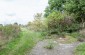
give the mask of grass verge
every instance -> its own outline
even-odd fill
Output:
[[[38,41],[42,39],[42,37],[40,33],[36,33],[34,32],[28,31],[25,29],[23,29],[22,32],[21,32],[19,37],[13,40],[7,44],[6,44],[2,50],[0,50],[0,55],[25,55],[25,54],[30,52],[30,51],[35,45]]]

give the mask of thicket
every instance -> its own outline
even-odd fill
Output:
[[[70,15],[61,13],[62,12],[54,12],[50,14],[47,18],[47,24],[49,33],[58,34],[63,33],[61,32],[66,32],[71,33],[75,31],[77,31],[81,28],[79,23],[76,22],[74,18]]]
[[[81,29],[82,29],[82,27],[81,23],[77,22],[73,16],[74,15],[71,15],[67,13],[62,13],[59,11],[55,12],[50,13],[52,14],[48,14],[50,15],[45,18],[41,16],[38,17],[38,15],[40,15],[38,12],[37,18],[36,16],[33,22],[29,22],[28,24],[28,28],[31,30],[39,32],[41,32],[42,35],[46,35],[53,34],[63,35],[63,33],[66,33],[64,32],[69,33],[70,33],[78,31]]]
[[[38,32],[42,32],[46,30],[46,26],[47,26],[45,23],[45,21],[43,17],[42,13],[38,13],[34,16],[34,20],[33,21],[28,23],[28,29],[31,30]]]
[[[78,30],[85,28],[85,16],[84,18],[85,14],[85,1],[83,0],[48,0],[48,5],[45,10],[45,14],[44,15],[48,21],[47,22],[48,29],[48,33],[53,33],[51,34],[55,33],[59,34],[58,33],[62,34],[64,32],[71,33],[76,31],[80,31]]]
[[[44,15],[39,14],[39,13],[35,15],[34,19],[35,17],[35,20],[34,21],[29,23],[29,28],[31,25],[32,30],[34,30],[34,29],[38,31],[41,31],[43,35],[52,34],[57,34],[62,35],[66,33],[70,33],[78,31],[84,28],[85,28],[85,16],[84,18],[85,14],[85,2],[82,0],[48,0],[48,6],[46,7],[44,17],[42,16]]]

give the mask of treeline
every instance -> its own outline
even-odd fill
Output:
[[[29,29],[36,31],[42,31],[43,33],[50,34],[59,34],[60,35],[64,33],[69,33],[76,32],[84,28],[85,28],[85,16],[84,18],[85,14],[85,1],[83,0],[48,0],[48,6],[46,7],[44,17],[41,13],[37,13],[34,18],[36,19],[32,22],[29,22],[28,25]]]

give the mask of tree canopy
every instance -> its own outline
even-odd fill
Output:
[[[58,11],[63,12],[68,12],[70,14],[74,14],[74,18],[75,17],[77,21],[81,22],[85,21],[85,17],[84,19],[85,13],[85,0],[49,0],[48,3],[49,5],[46,7],[45,12],[45,17],[49,16],[49,14],[52,14],[50,13]]]

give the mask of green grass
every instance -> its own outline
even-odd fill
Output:
[[[25,54],[30,52],[30,51],[35,45],[38,41],[42,39],[42,37],[40,33],[30,32],[32,31],[27,31],[27,30],[22,28],[22,32],[21,32],[19,37],[13,40],[7,44],[5,46],[0,52],[0,55],[25,55]]]
[[[81,36],[79,32],[72,32],[74,33],[70,33],[69,35],[75,38],[77,38]]]
[[[65,36],[66,40],[62,42],[64,43],[68,43],[66,44],[71,43],[77,42],[79,37],[83,37],[78,33],[80,32],[75,32],[71,33],[66,33]]]
[[[71,36],[66,35],[68,36],[65,37],[67,38],[66,43],[72,43],[77,41],[77,39]]]
[[[77,39],[71,36],[67,35],[65,35],[65,39],[62,39],[65,41],[60,41],[61,43],[68,44],[73,43],[77,41]]]
[[[77,48],[76,46],[75,55],[85,55],[85,43],[80,44]]]

